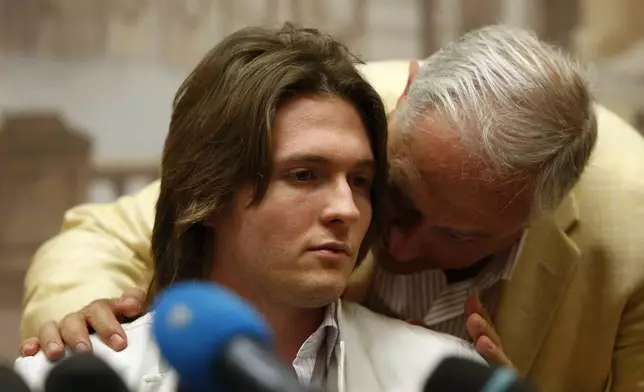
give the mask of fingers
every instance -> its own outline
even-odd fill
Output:
[[[66,345],[71,348],[74,352],[81,353],[91,351],[92,347],[89,337],[89,329],[87,323],[83,314],[79,312],[75,312],[68,315],[62,320],[59,326],[61,336]]]
[[[480,314],[476,313],[469,316],[466,321],[466,328],[475,343],[481,336],[486,336],[492,340],[495,345],[501,346],[501,341],[492,324],[486,321]]]
[[[96,300],[79,312],[84,316],[86,321],[95,331],[100,337],[102,341],[116,351],[120,351],[126,347],[126,336],[115,314],[115,308],[117,300]]]
[[[481,336],[475,343],[476,350],[488,363],[500,366],[513,367],[512,363],[506,355],[501,347],[493,343],[489,337],[485,336]]]
[[[50,360],[58,360],[64,355],[64,347],[62,338],[58,327],[55,322],[49,321],[40,328],[38,339],[46,357]]]
[[[146,292],[137,287],[132,287],[124,290],[121,299],[133,299],[139,303],[140,305],[144,305],[146,301]]]
[[[128,318],[133,318],[141,315],[146,305],[146,293],[142,290],[138,288],[128,288],[123,293],[121,297],[116,300],[114,309],[116,312]]]
[[[40,345],[38,339],[39,338],[33,337],[24,340],[21,345],[20,352],[21,356],[23,357],[32,356],[36,354],[39,350],[40,349]]]
[[[465,306],[465,312],[467,316],[468,316],[475,313],[480,313],[483,309],[483,307],[481,303],[478,299],[478,298],[472,295],[471,295],[466,299]]]
[[[480,301],[476,296],[471,295],[467,299],[465,305],[465,312],[468,316],[472,314],[477,313],[481,315],[488,323],[493,324],[491,317]]]
[[[474,343],[477,352],[490,363],[503,366],[512,366],[511,362],[504,352],[500,338],[490,322],[486,320],[478,313],[474,313],[469,315],[466,321],[466,328]]]
[[[58,360],[64,355],[65,345],[69,347],[75,352],[88,352],[92,350],[91,342],[89,338],[89,332],[90,326],[99,335],[102,341],[118,352],[127,346],[126,336],[121,326],[117,315],[131,317],[140,316],[145,306],[146,293],[138,288],[126,289],[119,299],[106,299],[94,301],[79,312],[69,314],[58,324],[52,321],[45,323],[40,329],[38,338],[29,338],[22,342],[20,350],[22,356],[34,356],[41,348],[49,360]]]

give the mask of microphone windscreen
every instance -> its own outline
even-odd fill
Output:
[[[5,392],[30,392],[29,388],[25,381],[11,368],[6,366],[0,366],[0,391]]]
[[[45,392],[84,392],[88,391],[97,392],[128,392],[128,389],[119,375],[101,359],[90,354],[77,354],[63,360],[50,371],[45,381]]]
[[[162,355],[177,372],[183,385],[201,387],[205,385],[220,385],[214,370],[215,360],[222,355],[225,348],[235,337],[244,336],[266,345],[272,341],[271,333],[263,318],[252,306],[232,292],[220,286],[203,282],[183,282],[176,284],[161,292],[153,305],[154,315],[153,334]]]
[[[448,357],[439,364],[429,378],[423,390],[425,392],[478,392],[482,391],[493,392],[536,392],[536,390],[519,380],[517,375],[513,370],[504,368],[492,368],[476,362],[462,358],[454,357]]]

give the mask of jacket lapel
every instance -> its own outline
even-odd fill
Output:
[[[344,341],[347,327],[345,320],[341,299],[336,302],[336,311],[339,334],[338,339],[334,348],[334,354],[327,370],[326,391],[331,392],[345,392],[346,379],[345,368],[345,345]]]
[[[163,358],[156,344],[150,344],[149,348],[146,351],[146,356],[143,362],[144,375],[142,379],[140,392],[176,392],[178,384],[178,378],[176,374],[167,362]]]
[[[574,197],[570,194],[561,204],[554,215],[539,220],[532,225],[527,233],[523,247],[518,256],[516,267],[510,280],[504,283],[497,313],[494,322],[507,354],[522,375],[527,375],[546,336],[552,320],[565,294],[569,280],[580,257],[579,251],[567,234],[578,222],[578,213]]]
[[[159,375],[144,377],[140,392],[176,392],[177,390],[178,381],[176,376],[174,372],[170,373],[160,374]]]
[[[335,348],[334,354],[327,372],[326,387],[326,392],[345,392],[344,356],[344,343],[339,339]]]
[[[335,392],[367,391],[376,392],[383,390],[381,386],[378,382],[379,378],[374,372],[373,363],[373,358],[369,357],[368,348],[363,343],[363,336],[353,314],[344,311],[342,307],[342,301],[338,301],[338,323],[340,334],[335,350],[334,360],[332,361],[327,380],[327,390]]]

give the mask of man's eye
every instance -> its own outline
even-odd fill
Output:
[[[296,170],[289,173],[289,177],[296,181],[300,182],[304,182],[313,180],[316,178],[311,170],[302,169],[298,169],[300,170]]]
[[[352,182],[353,186],[360,188],[370,188],[372,185],[373,180],[370,177],[366,176],[359,175],[354,177],[353,178],[351,182]]]

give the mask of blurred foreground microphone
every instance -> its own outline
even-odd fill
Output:
[[[492,368],[473,361],[454,357],[448,357],[439,364],[431,375],[423,390],[425,392],[538,392],[536,389],[519,380],[515,372],[511,369],[499,368]]]
[[[129,391],[120,377],[116,372],[103,361],[97,357],[90,354],[77,354],[63,360],[49,372],[45,382],[45,392],[127,392]]]
[[[291,369],[278,360],[270,347],[271,335],[260,314],[239,297],[222,287],[207,283],[179,283],[161,293],[154,306],[153,333],[162,354],[179,375],[180,391],[208,392],[227,391],[254,392],[298,392],[315,391],[301,386]]]
[[[5,366],[0,366],[0,391],[5,392],[30,392],[29,388],[23,379],[10,368]]]

